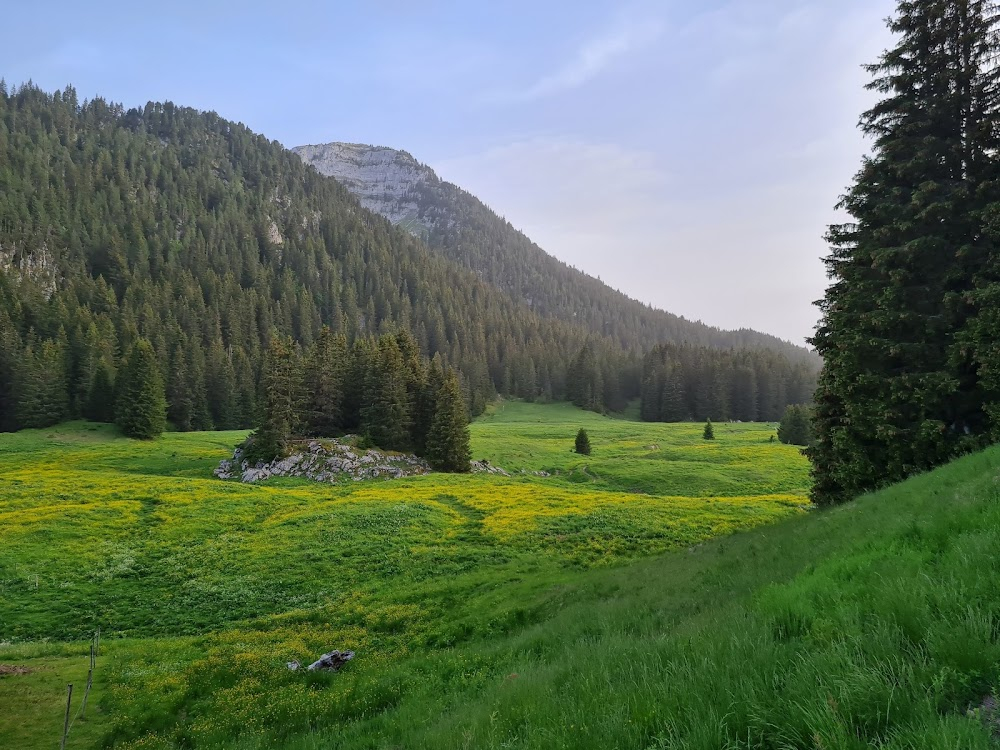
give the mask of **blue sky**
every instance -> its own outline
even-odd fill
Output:
[[[838,218],[833,206],[857,169],[866,145],[854,129],[860,112],[871,101],[862,67],[891,42],[882,22],[893,10],[892,0],[723,0],[471,2],[192,2],[152,3],[98,2],[33,2],[5,7],[0,72],[11,84],[31,79],[47,90],[73,83],[81,98],[97,95],[134,107],[157,99],[217,111],[289,146],[338,140],[400,147],[479,197],[555,255],[647,303],[718,326],[758,328],[798,342],[810,334],[818,315],[812,304],[824,291],[824,226]]]

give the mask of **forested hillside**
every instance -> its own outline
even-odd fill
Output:
[[[405,151],[354,144],[334,143],[297,147],[292,150],[322,173],[344,179],[344,184],[362,198],[363,203],[423,238],[430,248],[474,271],[478,277],[501,289],[542,316],[580,324],[592,332],[610,336],[625,348],[650,347],[663,342],[686,343],[721,348],[767,348],[818,366],[818,358],[805,349],[752,330],[723,331],[643,304],[553,257],[473,195],[440,177]]]
[[[586,374],[591,390],[601,389],[591,408],[622,405],[641,391],[642,335],[629,344],[565,320],[544,317],[359,205],[344,187],[311,169],[277,143],[217,116],[164,103],[127,110],[99,99],[80,105],[72,88],[50,95],[29,84],[0,94],[0,428],[48,425],[69,417],[107,418],[107,393],[124,358],[139,337],[150,340],[162,371],[170,414],[187,410],[186,429],[250,427],[258,414],[263,353],[274,334],[291,337],[297,346],[309,347],[325,323],[350,341],[408,329],[425,356],[441,355],[443,366],[458,368],[469,407],[477,414],[497,392],[530,398],[561,398],[567,394],[567,370],[586,347],[594,357]],[[792,364],[782,356],[774,360],[778,378],[791,378]]]

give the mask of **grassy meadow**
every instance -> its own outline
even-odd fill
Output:
[[[18,748],[49,747],[60,738],[65,682],[78,681],[90,633],[101,627],[104,645],[98,668],[99,707],[73,725],[69,747],[96,747],[102,741],[122,747],[265,747],[336,724],[366,747],[362,725],[407,699],[428,668],[449,690],[490,680],[497,655],[467,656],[464,648],[509,637],[551,617],[574,598],[587,573],[801,514],[806,506],[807,465],[796,449],[769,442],[773,429],[763,425],[719,425],[715,443],[702,441],[700,425],[650,425],[601,417],[566,406],[505,403],[472,426],[474,456],[510,470],[513,477],[440,475],[334,486],[285,479],[254,486],[216,480],[210,472],[244,433],[169,434],[149,444],[122,439],[110,427],[80,423],[0,437],[0,663],[30,667],[30,675],[0,677],[0,737],[15,737]],[[352,648],[359,658],[333,679],[292,673],[283,666],[292,659],[308,662],[330,648]],[[584,458],[571,452],[576,429],[589,429],[594,453]]]
[[[150,444],[122,440],[109,428],[82,423],[0,437],[0,665],[28,667],[31,674],[0,676],[0,748],[53,748],[60,739],[66,683],[84,684],[90,631],[103,629],[97,684],[86,718],[74,719],[68,748],[354,750],[364,748],[553,748],[661,750],[782,749],[984,750],[996,747],[1000,715],[994,707],[1000,678],[1000,446],[837,509],[805,512],[806,463],[797,450],[772,442],[766,425],[718,425],[714,444],[701,440],[701,425],[647,425],[582,413],[567,406],[506,403],[473,425],[473,451],[516,476],[434,476],[333,487],[288,479],[250,487],[211,478],[211,470],[241,434],[170,434]],[[353,648],[358,657],[336,676],[289,672],[285,661],[307,661],[332,648]],[[569,452],[577,428],[587,427],[595,453],[588,457]]]

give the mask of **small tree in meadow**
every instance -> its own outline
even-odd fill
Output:
[[[811,418],[811,411],[809,407],[804,405],[792,405],[787,407],[778,429],[778,439],[785,444],[801,446],[808,446],[812,441]]]
[[[710,418],[708,419],[705,425],[703,435],[703,439],[708,440],[714,440],[715,438],[713,425]]]
[[[577,434],[575,442],[575,452],[582,455],[591,455],[591,447],[588,434],[585,429],[581,428]]]

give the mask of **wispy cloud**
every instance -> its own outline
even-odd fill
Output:
[[[656,40],[662,34],[663,26],[657,19],[640,24],[634,21],[616,26],[610,31],[587,41],[577,49],[573,57],[558,69],[543,76],[525,88],[501,93],[496,99],[511,101],[531,101],[578,88],[586,84],[614,65],[618,60],[642,48]]]

